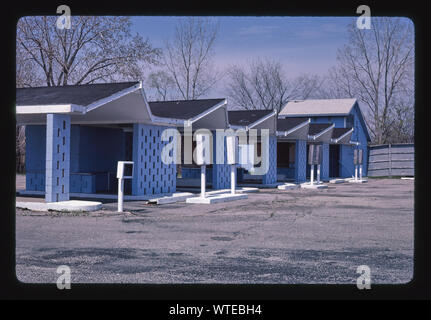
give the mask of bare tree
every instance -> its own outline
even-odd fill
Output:
[[[176,28],[174,38],[166,43],[166,51],[164,59],[167,71],[174,81],[180,97],[183,99],[196,99],[206,94],[214,85],[217,81],[219,76],[213,67],[212,61],[214,46],[218,31],[218,24],[207,18],[199,18],[191,17],[180,21]]]
[[[72,16],[70,29],[57,29],[55,16],[22,17],[17,23],[17,54],[25,53],[26,59],[17,62],[25,64],[17,66],[17,70],[24,67],[26,62],[39,71],[38,75],[42,78],[45,85],[49,86],[75,84],[86,84],[106,80],[116,80],[135,76],[141,72],[141,67],[139,63],[155,63],[161,51],[152,47],[150,43],[139,35],[131,35],[131,22],[129,17],[77,16]]]
[[[176,85],[175,82],[171,76],[166,72],[161,70],[156,72],[153,72],[148,76],[147,83],[149,89],[149,95],[151,98],[151,100],[160,101],[164,101],[175,98]]]
[[[414,93],[414,83],[413,79],[414,61],[413,27],[410,23],[397,18],[380,18],[374,17],[372,21],[371,29],[358,29],[354,23],[349,28],[349,43],[337,52],[338,65],[330,71],[328,85],[325,92],[328,97],[356,97],[366,107],[367,123],[374,143],[386,143],[392,140],[391,135],[398,135],[401,131],[413,133],[411,126],[413,117]],[[403,117],[409,115],[410,120],[403,121]],[[408,139],[414,139],[411,135]]]
[[[289,100],[296,99],[307,99],[318,89],[321,84],[321,80],[316,76],[304,75],[297,77],[291,80],[287,78],[280,62],[267,59],[263,60],[259,59],[250,63],[247,69],[239,66],[230,67],[227,73],[229,79],[226,86],[226,90],[231,101],[238,107],[242,109],[263,109],[280,111]]]
[[[23,87],[30,87],[40,85],[44,84],[43,83],[42,79],[38,73],[37,70],[38,67],[34,64],[31,56],[27,54],[27,52],[20,46],[16,46],[16,87],[20,88]]]
[[[25,142],[26,144],[25,137],[25,126],[16,126],[16,172],[21,173],[25,171]]]
[[[71,29],[57,29],[55,16],[35,16],[22,18],[18,21],[17,28],[16,57],[16,87],[49,86],[76,84],[85,84],[108,80],[115,81],[125,79],[143,79],[142,65],[156,63],[161,51],[152,47],[148,40],[144,41],[140,35],[131,35],[131,22],[129,17],[108,17],[72,16]],[[17,171],[21,173],[24,169],[25,149],[25,127],[16,127],[16,157]]]

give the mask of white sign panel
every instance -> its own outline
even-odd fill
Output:
[[[131,161],[118,161],[117,170],[117,178],[120,179],[132,179],[133,177],[133,162]]]
[[[237,150],[237,141],[236,136],[228,136],[226,137],[227,151],[227,164],[228,164],[232,165],[237,163],[237,156],[236,158]]]
[[[239,163],[241,167],[247,170],[251,170],[254,166],[254,146],[253,144],[247,145],[242,144],[244,145],[239,145]]]
[[[210,158],[211,154],[210,149],[210,136],[207,134],[200,133],[196,133],[195,135],[196,145],[196,151],[195,149],[196,154],[195,157],[197,166],[198,165],[206,165],[211,163],[211,159]]]

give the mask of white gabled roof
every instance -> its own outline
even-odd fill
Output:
[[[308,100],[293,100],[288,102],[280,112],[279,116],[322,116],[341,115],[345,115],[349,114],[352,108],[356,102],[356,99],[312,99]]]

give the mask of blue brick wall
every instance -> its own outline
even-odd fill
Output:
[[[96,172],[116,172],[117,164],[118,161],[125,160],[125,135],[122,129],[97,127],[92,127],[80,126],[77,135],[72,136],[72,140],[79,140],[79,148],[71,148],[75,152],[80,152],[76,157],[75,153],[73,157],[79,159],[79,163],[73,172],[89,173]]]
[[[174,163],[167,165],[161,162],[161,153],[163,146],[169,143],[161,141],[162,132],[166,127],[142,124],[134,124],[133,129],[133,151],[134,171],[134,176],[132,182],[132,195],[150,195],[175,192],[176,186],[176,166]]]
[[[269,167],[268,171],[262,178],[262,183],[265,184],[272,184],[277,182],[277,140],[275,136],[270,136],[269,139]]]
[[[126,151],[128,146],[125,140],[125,134],[122,129],[114,128],[90,127],[75,125],[71,125],[70,132],[70,175],[69,192],[78,193],[94,193],[98,191],[116,191],[116,181],[115,177],[117,161],[124,160],[131,160],[131,154],[130,159],[126,159],[127,155]],[[26,127],[26,190],[33,191],[45,191],[46,149],[46,126],[42,125],[31,125]],[[109,182],[107,172],[111,172]]]
[[[306,172],[307,150],[307,145],[306,141],[302,140],[296,140],[295,149],[295,182],[297,183],[301,183],[306,181]]]
[[[70,163],[70,115],[52,114],[47,114],[46,139],[46,160],[45,183],[45,198],[46,202],[53,202],[69,200],[69,185]]]

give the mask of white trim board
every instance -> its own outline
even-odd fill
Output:
[[[72,113],[85,114],[86,112],[86,107],[74,104],[59,104],[55,105],[40,105],[16,106],[16,114],[46,114],[53,113],[68,114]]]

